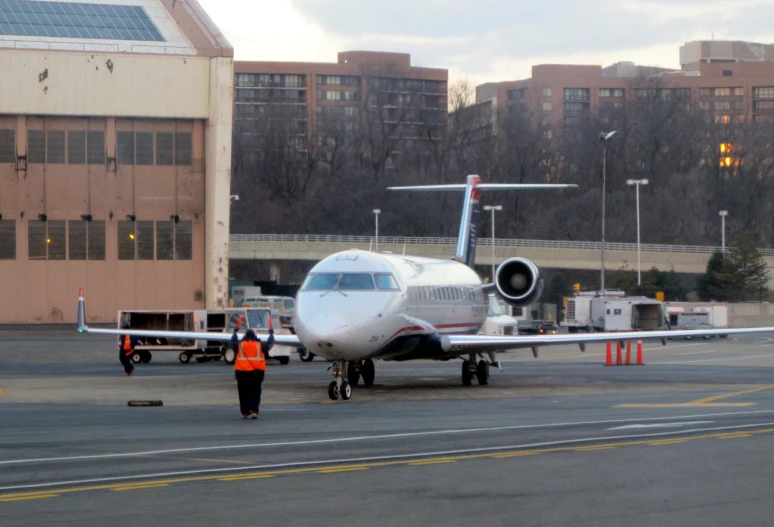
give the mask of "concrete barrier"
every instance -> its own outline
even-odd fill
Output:
[[[735,304],[728,304],[728,323],[729,327],[774,327],[774,304],[766,303],[737,303]]]

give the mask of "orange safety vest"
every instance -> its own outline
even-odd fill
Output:
[[[131,338],[129,335],[125,335],[124,338],[123,349],[126,353],[127,357],[131,355],[133,351],[132,343],[131,342]]]
[[[257,370],[266,371],[266,366],[265,358],[260,341],[242,341],[239,346],[239,350],[234,365],[236,371],[255,371]]]

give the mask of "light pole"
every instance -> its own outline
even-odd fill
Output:
[[[375,249],[377,253],[378,251],[378,247],[379,239],[378,241],[379,225],[379,215],[382,211],[379,209],[373,209],[373,212],[375,216]]]
[[[728,214],[728,210],[722,210],[718,212],[721,219],[722,227],[721,229],[722,235],[721,242],[722,252],[724,255],[726,251],[725,248],[725,218]]]
[[[627,185],[636,185],[636,207],[637,229],[637,280],[638,290],[641,286],[641,260],[640,256],[641,252],[640,243],[640,220],[639,197],[639,189],[640,185],[648,185],[648,179],[637,179],[639,180],[629,179],[627,181]]]
[[[492,284],[495,280],[495,211],[499,211],[502,210],[502,206],[499,205],[495,206],[487,206],[482,207],[484,211],[491,211],[491,221],[492,225],[491,234],[492,260],[492,276],[491,274]]]
[[[605,274],[605,210],[606,188],[606,148],[607,142],[618,132],[614,131],[609,132],[600,132],[599,139],[603,144],[603,175],[602,198],[602,228],[601,263],[601,291],[604,296],[605,286],[604,280]]]

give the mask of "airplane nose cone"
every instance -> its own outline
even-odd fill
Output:
[[[335,312],[322,313],[316,314],[310,319],[302,321],[298,330],[300,335],[307,341],[311,343],[313,352],[324,351],[319,348],[340,348],[347,333],[350,325],[346,318]]]

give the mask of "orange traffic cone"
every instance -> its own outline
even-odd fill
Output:
[[[627,365],[631,365],[631,341],[627,341],[626,352],[626,357],[625,364]]]
[[[611,366],[613,365],[612,360],[612,350],[611,343],[612,342],[608,341],[606,347],[606,359],[605,366]]]
[[[621,365],[623,364],[622,359],[622,349],[620,340],[616,340],[617,346],[617,350],[616,365],[620,366]]]
[[[637,365],[644,365],[643,358],[642,344],[641,340],[637,340]]]

